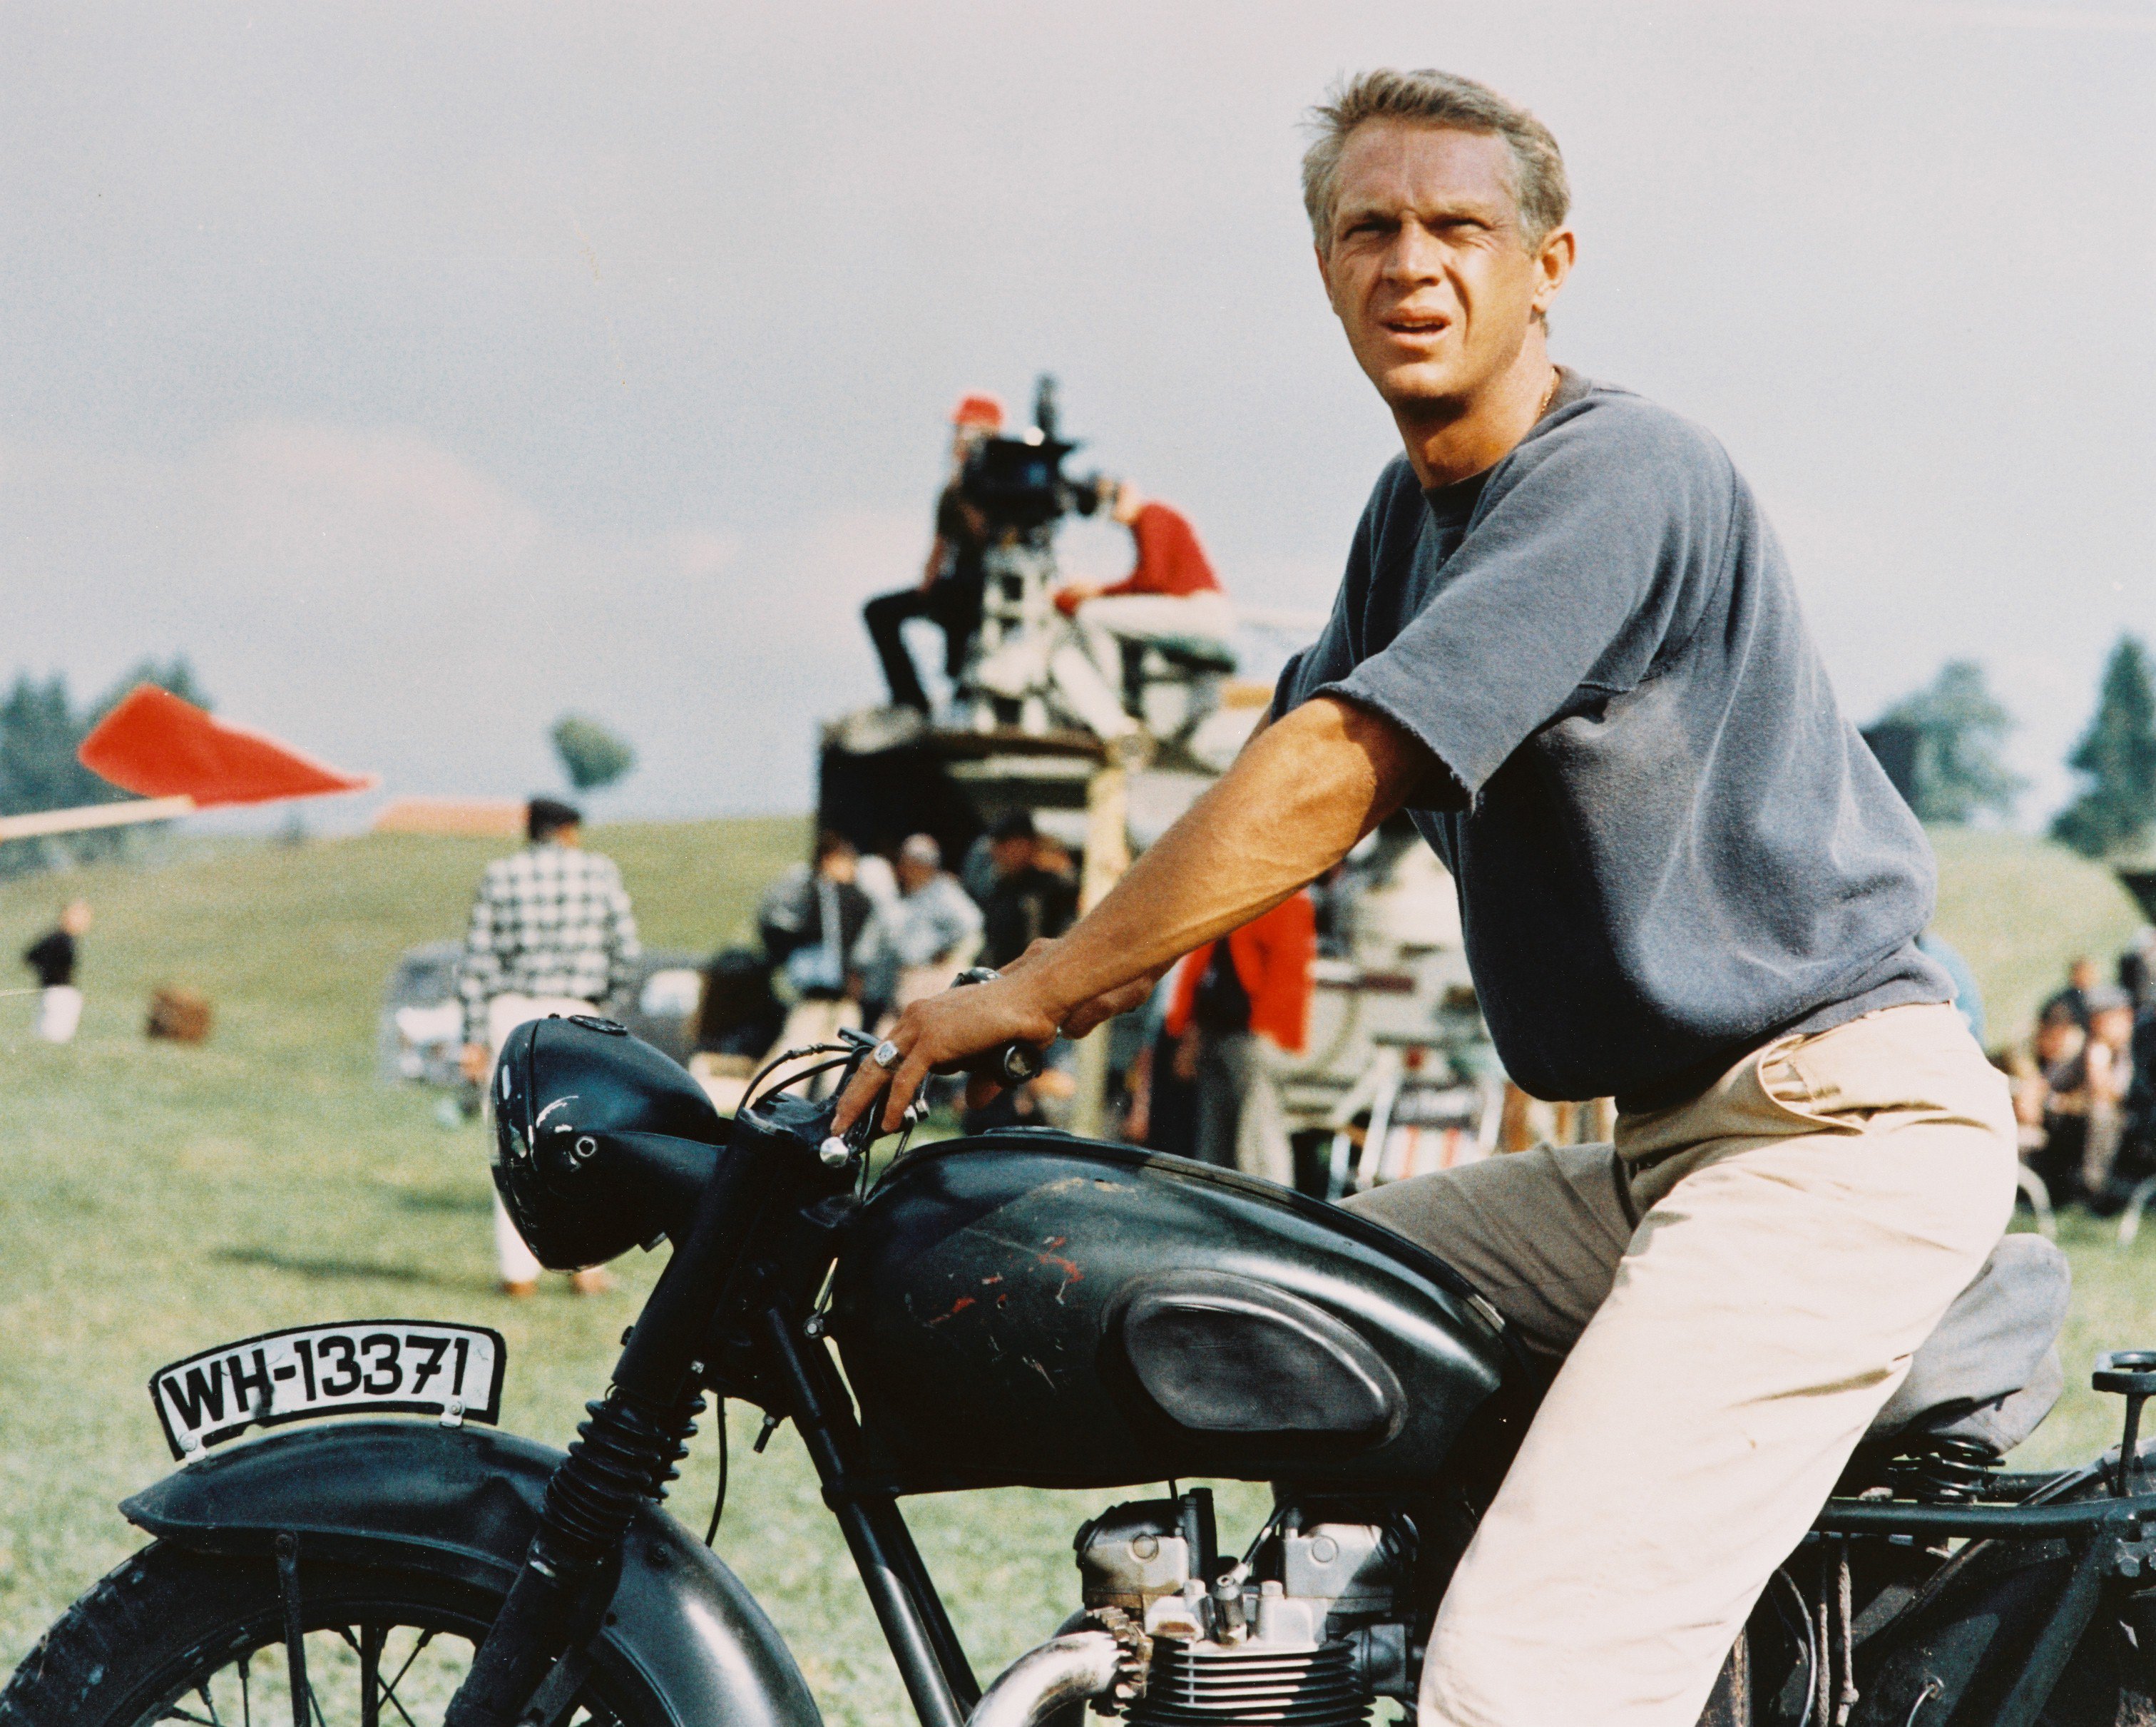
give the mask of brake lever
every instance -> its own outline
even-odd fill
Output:
[[[880,1137],[875,1124],[880,1119],[882,1099],[889,1089],[887,1082],[843,1135],[828,1134],[819,1146],[819,1159],[827,1167],[839,1169],[856,1156],[865,1156],[875,1137]],[[854,1054],[833,1092],[832,1110],[835,1113],[836,1098],[843,1094],[876,1046],[875,1040],[850,1028],[840,1028],[839,1039],[854,1047]],[[930,1108],[925,1087],[911,1100],[901,1118],[898,1132],[910,1131],[925,1119]]]

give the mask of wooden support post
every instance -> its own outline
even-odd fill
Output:
[[[1127,777],[1124,768],[1109,765],[1095,773],[1088,785],[1086,840],[1080,892],[1080,910],[1081,916],[1104,898],[1130,866],[1127,828]],[[1099,1138],[1106,1132],[1106,1097],[1109,1077],[1109,1027],[1104,1024],[1079,1043],[1072,1130],[1084,1137]]]
[[[0,840],[54,835],[85,830],[173,819],[192,812],[197,806],[193,799],[183,795],[149,799],[134,799],[69,809],[0,817]]]

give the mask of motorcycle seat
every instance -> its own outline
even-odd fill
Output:
[[[1919,1440],[1967,1439],[2000,1457],[2033,1432],[2062,1394],[2065,1379],[2057,1343],[2070,1304],[2071,1272],[2066,1257],[2054,1244],[2034,1234],[2006,1235],[1913,1356],[1908,1375],[1875,1420],[1866,1442],[1891,1441],[1901,1447]]]

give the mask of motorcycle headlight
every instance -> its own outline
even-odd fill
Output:
[[[572,1270],[598,1264],[685,1226],[726,1138],[726,1126],[697,1082],[680,1066],[613,1021],[578,1015],[531,1020],[516,1028],[504,1045],[490,1087],[495,1152],[492,1176],[506,1205],[534,1255],[549,1269]]]

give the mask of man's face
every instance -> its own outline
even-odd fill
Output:
[[[61,917],[61,927],[69,935],[79,937],[86,933],[90,928],[93,921],[91,908],[85,901],[75,901],[64,907]]]
[[[917,892],[929,882],[937,872],[935,866],[922,861],[901,856],[895,866],[895,875],[901,891],[909,895]]]
[[[998,875],[1004,876],[1014,876],[1024,871],[1032,863],[1034,854],[1034,841],[1029,838],[1020,836],[993,841],[990,849],[991,859]]]
[[[1519,226],[1509,146],[1496,136],[1393,121],[1367,121],[1348,136],[1340,161],[1331,228],[1317,260],[1328,296],[1357,359],[1388,404],[1401,414],[1463,404],[1517,359],[1534,316],[1553,299],[1572,260],[1572,236],[1560,229],[1530,251]]]

